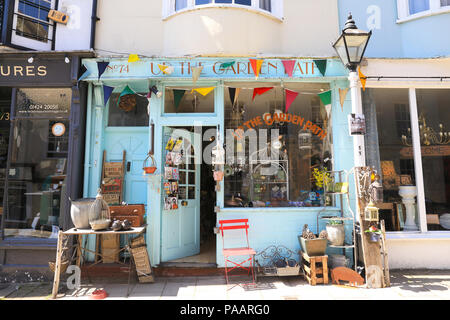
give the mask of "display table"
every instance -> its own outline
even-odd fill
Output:
[[[56,298],[58,292],[61,269],[61,264],[64,253],[73,247],[67,245],[70,236],[76,236],[78,239],[76,247],[77,253],[77,267],[81,266],[81,251],[94,253],[97,261],[97,255],[98,256],[102,257],[102,254],[97,251],[92,251],[82,246],[82,235],[95,235],[97,239],[98,235],[126,235],[126,243],[124,247],[118,250],[118,252],[125,251],[130,254],[129,266],[128,289],[129,288],[131,273],[132,256],[130,248],[130,236],[134,235],[136,236],[142,234],[146,229],[146,225],[139,227],[134,227],[129,230],[123,231],[117,231],[107,230],[95,231],[91,229],[79,229],[73,228],[66,231],[59,231],[58,236],[57,248],[52,295],[52,299]],[[94,265],[100,262],[101,260],[95,262]],[[127,296],[130,294],[127,290]]]

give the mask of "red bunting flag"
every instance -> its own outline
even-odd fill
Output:
[[[286,95],[286,107],[285,112],[287,112],[291,105],[294,100],[295,100],[299,93],[297,92],[292,91],[287,89],[285,89]]]
[[[282,60],[283,66],[284,64],[285,72],[285,73],[289,75],[289,77],[292,77],[294,68],[295,66],[296,61],[294,60]]]
[[[255,96],[257,95],[261,95],[266,92],[274,88],[272,87],[260,87],[258,88],[254,88],[252,100],[254,100]]]
[[[263,61],[263,59],[249,59],[251,66],[256,77],[257,78],[258,78],[261,68]]]

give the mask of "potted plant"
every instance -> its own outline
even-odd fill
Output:
[[[380,239],[382,234],[381,230],[376,227],[376,226],[373,225],[369,227],[370,228],[366,230],[363,232],[368,233],[369,237],[369,241],[372,242],[378,242]]]
[[[327,233],[323,230],[319,235],[318,239],[315,234],[309,229],[307,224],[305,224],[302,231],[302,234],[298,236],[298,238],[302,251],[309,256],[320,256],[324,255],[327,247]]]
[[[335,220],[331,219],[326,226],[326,229],[328,236],[327,238],[331,245],[340,246],[344,245],[345,237],[345,230],[344,225],[342,220],[338,220],[338,219]]]
[[[312,172],[315,182],[317,188],[320,189],[324,188],[326,192],[327,191],[333,191],[333,180],[328,172],[323,167],[322,169],[314,168]]]

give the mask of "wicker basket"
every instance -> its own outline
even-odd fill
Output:
[[[132,248],[136,248],[141,246],[145,246],[146,245],[144,236],[142,235],[137,237],[136,237],[131,240],[131,246]]]
[[[61,262],[61,268],[60,273],[65,273],[69,265],[69,260],[64,260],[62,261]],[[49,267],[52,272],[55,272],[55,267],[56,263],[54,262],[49,262]]]

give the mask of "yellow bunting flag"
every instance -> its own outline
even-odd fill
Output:
[[[198,88],[192,89],[195,91],[199,93],[204,96],[205,96],[211,92],[216,87],[208,87],[206,88]]]
[[[131,62],[135,62],[140,60],[139,56],[136,54],[130,54],[128,60],[129,64]]]
[[[361,72],[360,68],[358,68],[358,72],[361,83],[363,90],[364,92],[365,90],[366,80],[366,76]]]
[[[174,69],[172,66],[170,66],[158,64],[158,66],[160,70],[164,74],[169,74],[173,73]]]
[[[250,61],[251,66],[255,75],[256,79],[258,79],[262,64],[263,64],[264,60],[262,59],[249,59]]]
[[[343,89],[339,88],[339,92],[340,100],[341,109],[343,112],[343,107],[345,100],[347,94],[349,90],[349,88],[347,88]]]

